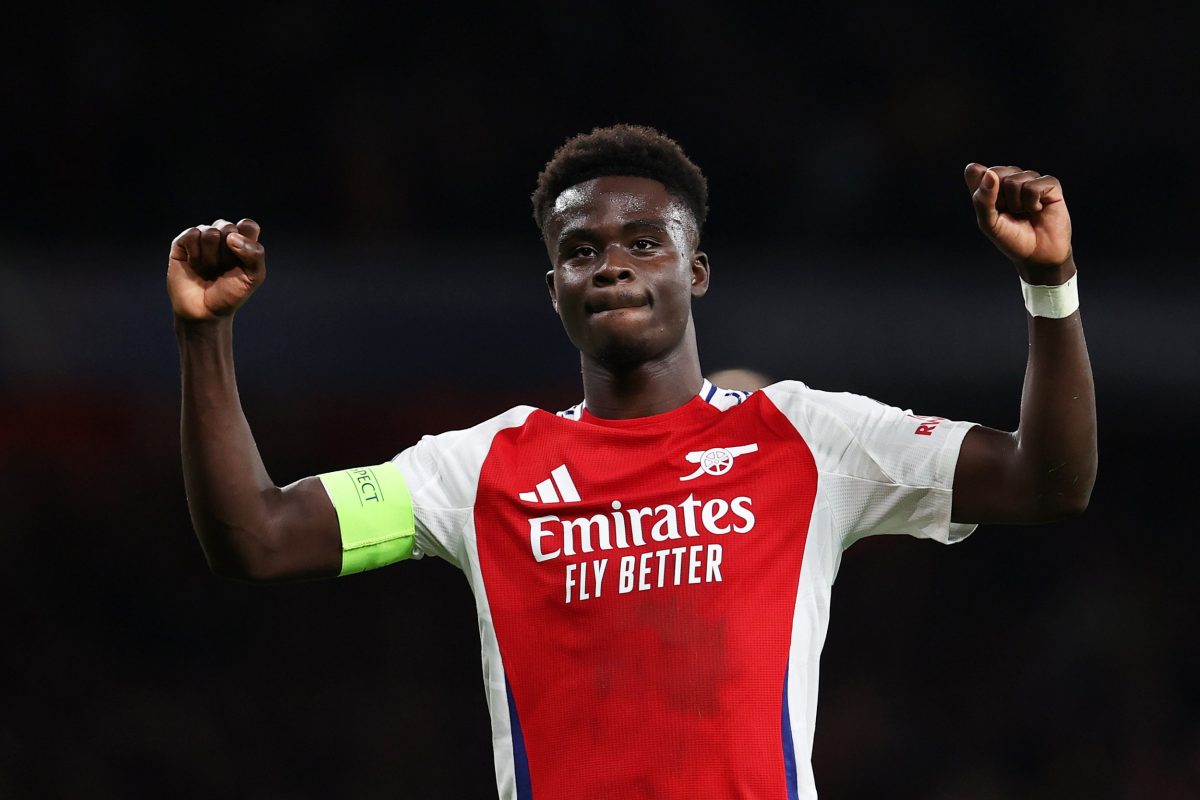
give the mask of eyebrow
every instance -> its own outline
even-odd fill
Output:
[[[655,218],[639,218],[628,222],[622,226],[622,232],[637,228],[649,228],[669,236],[668,224],[663,220]],[[574,237],[585,236],[592,231],[588,228],[576,226],[564,229],[558,237],[558,242],[564,242]]]

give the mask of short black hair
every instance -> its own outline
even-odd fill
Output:
[[[686,155],[677,142],[652,127],[626,124],[617,124],[574,136],[557,149],[553,157],[538,176],[536,188],[531,197],[534,219],[540,231],[544,231],[544,223],[557,197],[569,187],[600,177],[613,176],[643,177],[657,180],[687,205],[694,216],[698,235],[706,219],[708,195],[707,182],[700,170]]]

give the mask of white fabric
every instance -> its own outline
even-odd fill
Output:
[[[814,390],[799,382],[787,381],[762,389],[789,419],[812,450],[832,512],[832,522],[842,549],[866,535],[898,533],[950,543],[960,541],[976,528],[972,525],[953,524],[949,521],[954,470],[961,441],[973,424],[915,415],[859,395]]]
[[[1020,279],[1025,306],[1030,316],[1058,319],[1066,318],[1078,310],[1080,304],[1077,283],[1077,275],[1074,275],[1061,285],[1036,285],[1025,283],[1024,278]]]
[[[398,454],[393,461],[407,480],[413,504],[415,529],[414,559],[426,554],[439,556],[463,570],[471,584],[476,604],[481,643],[482,672],[491,721],[494,762],[500,800],[516,800],[515,768],[512,756],[512,728],[507,700],[505,673],[479,563],[473,511],[481,468],[496,434],[505,429],[520,426],[535,409],[521,405],[469,429],[424,437],[415,445]]]
[[[964,539],[977,526],[950,523],[954,471],[962,439],[974,424],[924,417],[858,395],[815,390],[791,380],[761,389],[798,430],[814,457],[818,473],[818,489],[811,519],[795,607],[789,663],[788,698],[797,770],[798,798],[816,800],[817,794],[811,767],[811,752],[816,722],[820,653],[827,633],[832,588],[844,549],[864,536],[897,532],[950,544]],[[924,424],[927,434],[915,433]]]
[[[427,554],[438,556],[465,570],[466,558],[464,537],[471,522],[480,471],[495,435],[501,430],[520,426],[535,409],[529,406],[519,406],[468,429],[423,436],[418,443],[395,456],[392,461],[405,477],[412,499],[416,532],[413,557],[418,558]]]

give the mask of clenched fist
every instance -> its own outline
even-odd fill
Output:
[[[1066,264],[1071,258],[1071,223],[1060,182],[1055,177],[1014,166],[994,166],[989,168],[977,163],[970,163],[965,170],[964,177],[972,198],[979,227],[1000,251],[1016,264],[1023,277],[1049,276],[1056,272],[1073,272],[1073,266]]]
[[[167,289],[176,319],[187,321],[208,321],[232,315],[264,281],[266,276],[264,247],[259,243],[260,227],[254,220],[244,219],[235,224],[219,219],[212,224],[192,227],[179,234],[172,242],[168,260]]]

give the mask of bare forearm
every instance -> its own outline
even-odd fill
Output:
[[[184,480],[193,524],[213,570],[228,574],[247,573],[246,564],[254,560],[254,551],[263,546],[268,527],[270,496],[278,491],[267,473],[240,404],[234,373],[232,346],[232,319],[211,322],[175,324],[181,359],[182,385],[181,438]]]
[[[1019,429],[1016,433],[1017,458],[1015,464],[1019,481],[1024,485],[1039,518],[1054,518],[1080,512],[1087,506],[1097,469],[1097,431],[1094,387],[1081,319],[1078,311],[1064,319],[1028,318],[1029,356],[1022,398]]]
[[[954,518],[958,521],[1015,524],[1043,523],[1080,513],[1088,504],[1097,469],[1096,408],[1091,369],[1079,311],[1063,319],[1028,316],[1029,353],[1017,431],[1010,433],[981,427],[972,429],[963,443],[955,476]],[[1074,264],[1070,261],[1060,267],[1039,272],[1022,269],[1022,277],[1031,284],[1058,285],[1074,274]]]
[[[251,580],[269,580],[337,574],[341,552],[335,547],[337,522],[319,483],[310,477],[282,491],[273,483],[265,467],[240,404],[233,365],[231,319],[200,323],[176,323],[182,370],[181,439],[185,485],[194,526],[211,567],[220,574]]]

